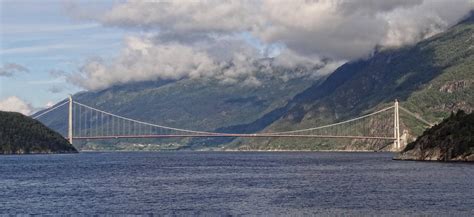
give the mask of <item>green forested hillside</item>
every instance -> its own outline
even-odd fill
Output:
[[[427,130],[415,141],[407,145],[407,147],[395,158],[402,160],[423,160],[446,161],[474,161],[474,113],[468,114],[461,110],[456,113],[452,113],[449,118],[445,119],[439,124]]]
[[[75,100],[120,115],[169,126],[198,130],[243,133],[251,133],[268,130],[277,131],[307,128],[347,119],[385,107],[399,99],[402,106],[421,115],[432,122],[439,122],[453,111],[460,109],[470,112],[474,107],[474,15],[444,32],[413,45],[395,49],[378,50],[369,58],[346,63],[321,81],[306,75],[288,79],[283,76],[288,69],[275,70],[274,74],[258,73],[260,85],[244,85],[240,83],[227,84],[214,80],[184,79],[177,81],[154,81],[119,85],[101,91],[79,93],[74,96]],[[167,144],[165,148],[188,148],[197,149],[218,147],[236,149],[367,149],[380,150],[385,144],[377,142],[365,142],[301,139],[208,139],[112,141],[100,144],[89,142],[77,145],[90,149],[125,149],[132,147],[127,143],[156,143]],[[423,129],[412,120],[401,114],[403,119],[401,124],[403,129],[409,129],[412,137],[421,133]],[[65,129],[66,123],[64,119],[51,118],[44,122],[51,126]],[[297,72],[302,69],[290,69]]]
[[[348,63],[342,66],[332,74],[320,85],[314,85],[295,97],[284,109],[283,115],[269,126],[266,130],[283,130],[304,128],[350,118],[390,104],[396,99],[401,100],[401,105],[421,115],[432,122],[438,122],[449,115],[451,111],[462,109],[468,112],[472,111],[474,107],[474,19],[472,15],[471,17],[442,33],[425,40],[415,45],[397,49],[383,50],[376,53],[370,58]],[[336,141],[270,139],[248,140],[244,139],[234,143],[233,148],[253,149],[379,149],[382,144],[351,145],[353,141]],[[417,127],[403,116],[404,120],[402,127],[412,129]],[[422,132],[418,130],[410,133],[415,135]]]
[[[23,115],[19,113],[11,112],[4,112],[0,111],[0,154],[21,154],[54,153],[73,153],[78,151],[65,139],[59,134],[46,127],[39,122]]]
[[[218,131],[230,126],[253,122],[269,112],[286,104],[288,100],[314,83],[319,79],[314,77],[314,72],[303,69],[294,69],[290,72],[283,68],[274,68],[274,73],[256,72],[259,84],[247,84],[243,82],[233,83],[224,83],[218,80],[208,79],[184,79],[176,81],[152,81],[119,85],[99,91],[78,93],[73,96],[74,100],[110,112],[135,119],[167,126],[204,131]],[[187,139],[178,140],[172,139],[146,140],[123,140],[109,141],[91,141],[84,143],[76,142],[76,146],[86,149],[143,149],[143,147],[133,147],[129,143],[149,143],[162,145],[145,147],[149,150],[164,149],[175,149],[193,143],[200,143],[200,141]],[[46,124],[61,132],[65,133],[67,112],[65,108],[54,112],[61,113],[41,119]],[[291,78],[292,73],[299,73],[304,75]]]

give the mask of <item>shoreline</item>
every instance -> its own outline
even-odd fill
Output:
[[[404,161],[421,162],[439,163],[456,163],[474,164],[474,161],[456,160],[445,161],[437,160],[427,160],[409,159],[402,159],[398,158],[394,157],[396,158],[392,158],[392,160],[397,161]]]
[[[76,152],[43,152],[25,153],[0,153],[0,156],[14,156],[31,155],[61,155],[74,154],[78,154],[82,151],[78,151]]]
[[[263,150],[259,149],[251,150],[226,149],[203,149],[201,150],[78,150],[78,152],[45,152],[43,153],[39,152],[35,153],[12,153],[10,154],[0,153],[0,156],[10,156],[33,155],[54,155],[58,154],[62,155],[69,154],[92,153],[102,153],[125,152],[138,152],[136,153],[145,152],[221,152],[236,153],[241,152],[239,153],[252,152],[259,152],[263,153],[268,152],[268,153],[289,152],[305,152],[326,153],[326,152],[343,153],[398,153],[393,151],[385,151],[363,150],[341,150],[337,149],[333,150],[290,150],[292,149],[286,150]]]
[[[230,149],[226,150],[219,150],[217,151],[228,152],[365,152],[392,152],[390,151],[384,151],[366,150],[342,150],[338,149],[332,150],[293,150],[289,149],[287,150],[283,149],[277,150],[263,150],[259,149],[251,150],[243,150],[233,149]]]
[[[209,149],[211,150],[81,150],[78,152],[86,152],[84,153],[93,152],[338,152],[359,153],[396,153],[398,152],[390,151],[385,151],[363,150],[290,150],[257,150],[259,149],[253,150],[236,150],[232,149],[226,150],[213,150]]]

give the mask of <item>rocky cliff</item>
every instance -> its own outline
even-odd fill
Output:
[[[455,114],[453,112],[450,117],[446,119],[439,124],[427,130],[413,142],[407,145],[405,149],[394,159],[398,160],[416,160],[439,161],[469,161],[474,162],[474,113],[467,114],[463,111],[460,111]]]

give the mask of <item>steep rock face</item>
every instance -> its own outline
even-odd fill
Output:
[[[264,130],[271,131],[282,131],[314,127],[349,119],[391,105],[395,99],[399,99],[403,107],[415,112],[431,122],[437,123],[449,115],[451,111],[462,109],[470,113],[474,108],[474,60],[474,50],[472,46],[474,42],[474,15],[464,21],[442,33],[425,40],[415,45],[393,50],[386,50],[375,53],[371,58],[348,63],[340,67],[321,84],[315,85],[296,96],[285,108],[285,112]],[[291,146],[296,149],[361,149],[378,150],[388,145],[382,142],[354,145],[353,141],[338,141],[303,139],[297,140],[293,139],[242,139],[234,143],[234,147],[244,147],[248,149],[271,149],[283,147],[287,144],[299,144]],[[407,115],[401,114],[403,119],[401,124],[403,129],[410,129],[410,135],[419,135],[423,130],[415,121],[407,119]]]
[[[407,147],[394,159],[401,160],[415,160],[438,161],[470,161],[474,162],[474,113],[467,114],[463,111],[460,111],[452,115],[439,124],[427,130],[413,142],[407,145]]]
[[[46,127],[39,122],[23,115],[19,113],[11,112],[4,112],[0,111],[0,154],[32,154],[55,153],[77,153],[77,150],[65,139],[59,134]]]
[[[440,88],[439,91],[448,93],[452,93],[460,91],[462,91],[469,88],[474,82],[474,80],[461,80],[457,81],[454,81],[448,82]]]

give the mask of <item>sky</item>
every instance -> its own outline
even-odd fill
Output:
[[[237,0],[181,1],[137,0],[123,1],[21,0],[0,0],[0,110],[10,110],[28,114],[51,105],[79,91],[96,91],[116,85],[132,82],[165,79],[196,79],[212,77],[226,83],[239,83],[251,85],[259,85],[257,73],[271,73],[275,66],[288,68],[305,67],[313,74],[328,74],[345,62],[370,57],[376,50],[389,49],[410,45],[441,32],[460,21],[474,9],[474,0],[318,0]],[[274,58],[270,65],[260,63],[263,58]]]
[[[123,37],[128,32],[115,28],[105,28],[96,22],[75,19],[67,14],[67,3],[59,1],[21,1],[0,1],[0,24],[0,41],[1,45],[0,56],[2,71],[12,71],[7,75],[3,75],[0,70],[0,107],[11,107],[11,110],[18,110],[24,113],[28,113],[56,102],[82,89],[65,81],[65,79],[57,75],[60,72],[72,71],[79,66],[85,59],[95,56],[111,56],[120,49]],[[21,70],[15,70],[13,66],[21,66]],[[104,7],[107,5],[98,5]]]

